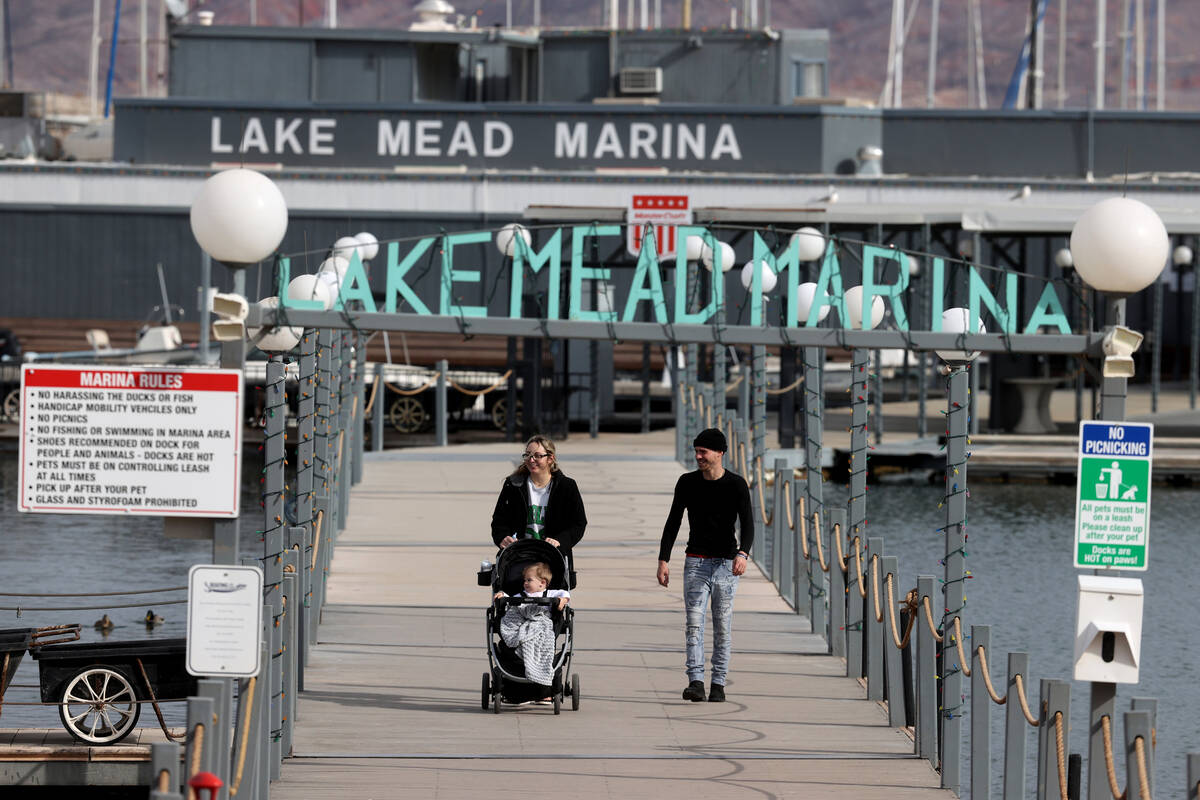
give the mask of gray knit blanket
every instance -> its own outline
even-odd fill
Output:
[[[521,604],[508,607],[501,621],[501,636],[506,645],[518,651],[524,665],[527,679],[537,684],[548,686],[553,683],[553,664],[555,649],[555,637],[549,609],[535,604]]]

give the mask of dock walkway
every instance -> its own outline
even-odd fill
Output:
[[[860,682],[844,677],[844,661],[825,655],[824,642],[811,634],[807,618],[793,614],[752,564],[738,591],[728,703],[683,702],[682,544],[677,544],[672,587],[661,589],[654,580],[658,540],[680,466],[673,461],[673,433],[573,436],[559,447],[561,469],[579,482],[591,524],[575,552],[579,571],[574,672],[580,676],[581,709],[554,716],[551,707],[505,707],[499,716],[481,709],[481,677],[487,669],[484,616],[490,593],[473,580],[481,559],[494,556],[487,527],[500,483],[521,451],[512,443],[395,451],[368,457],[363,482],[352,491],[351,515],[336,547],[324,614],[299,697],[294,751],[272,791],[292,800],[409,797],[722,798],[951,798],[928,763],[915,757],[910,734],[888,726],[886,708],[869,700]]]

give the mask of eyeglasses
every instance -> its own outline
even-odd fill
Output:
[[[545,459],[550,457],[550,453],[524,453],[522,458],[526,461],[533,461]]]

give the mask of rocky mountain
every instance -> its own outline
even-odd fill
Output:
[[[831,36],[831,95],[878,102],[886,79],[892,0],[757,0],[760,26],[768,18],[774,28],[828,28]],[[92,59],[93,4],[82,0],[7,0],[12,70],[4,74],[13,88],[87,96]],[[1064,104],[1069,108],[1089,106],[1094,79],[1095,3],[1048,0],[1046,15],[1045,108],[1059,107],[1058,58],[1061,10],[1066,7]],[[979,0],[987,107],[999,108],[1023,42],[1031,0]],[[141,9],[145,3],[150,50],[146,81],[149,94],[163,94],[165,61],[163,0],[123,0],[114,71],[114,94],[135,96],[141,92],[138,39]],[[1166,1],[1167,109],[1186,110],[1200,108],[1200,66],[1190,45],[1200,33],[1200,6],[1184,0]],[[938,60],[935,106],[960,107],[967,103],[967,0],[941,0],[938,31]],[[246,25],[255,13],[259,24],[287,26],[324,26],[329,0],[209,0],[200,7],[214,13],[215,24]],[[926,107],[931,0],[907,0],[911,21],[903,62],[902,105]],[[338,23],[343,28],[405,28],[414,18],[412,0],[336,0]],[[560,27],[605,27],[607,0],[540,0],[542,25]],[[1128,41],[1131,63],[1135,52],[1133,37],[1122,37],[1122,3],[1108,2],[1106,108],[1120,108],[1121,42]],[[476,14],[478,26],[503,24],[509,6],[516,26],[532,23],[534,0],[458,0],[457,12],[467,18]],[[693,28],[729,27],[732,14],[743,12],[746,0],[692,0]],[[96,93],[103,99],[116,0],[101,0]],[[1155,108],[1155,0],[1147,1],[1145,106]],[[664,27],[680,27],[683,0],[647,0],[651,12],[660,3]],[[623,17],[630,5],[640,9],[641,0],[619,0]],[[1135,103],[1135,76],[1130,65],[1129,104]]]

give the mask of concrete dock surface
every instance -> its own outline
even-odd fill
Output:
[[[518,442],[393,451],[367,457],[363,481],[352,491],[350,516],[336,546],[323,618],[299,696],[294,752],[271,791],[291,800],[412,797],[571,798],[950,798],[928,763],[914,756],[910,732],[889,727],[885,707],[867,699],[863,684],[845,677],[845,662],[829,655],[804,616],[794,614],[752,564],[741,582],[735,606],[732,660],[725,704],[684,702],[682,567],[685,530],[675,546],[671,586],[664,590],[655,580],[658,542],[680,466],[675,462],[672,430],[648,434],[573,435],[558,446],[560,468],[578,482],[590,518],[586,535],[575,551],[579,585],[572,595],[577,637],[572,673],[578,674],[582,697],[580,709],[506,705],[498,715],[481,709],[482,675],[488,670],[484,616],[491,592],[474,581],[481,559],[495,559],[488,524],[501,482],[523,452]]]

